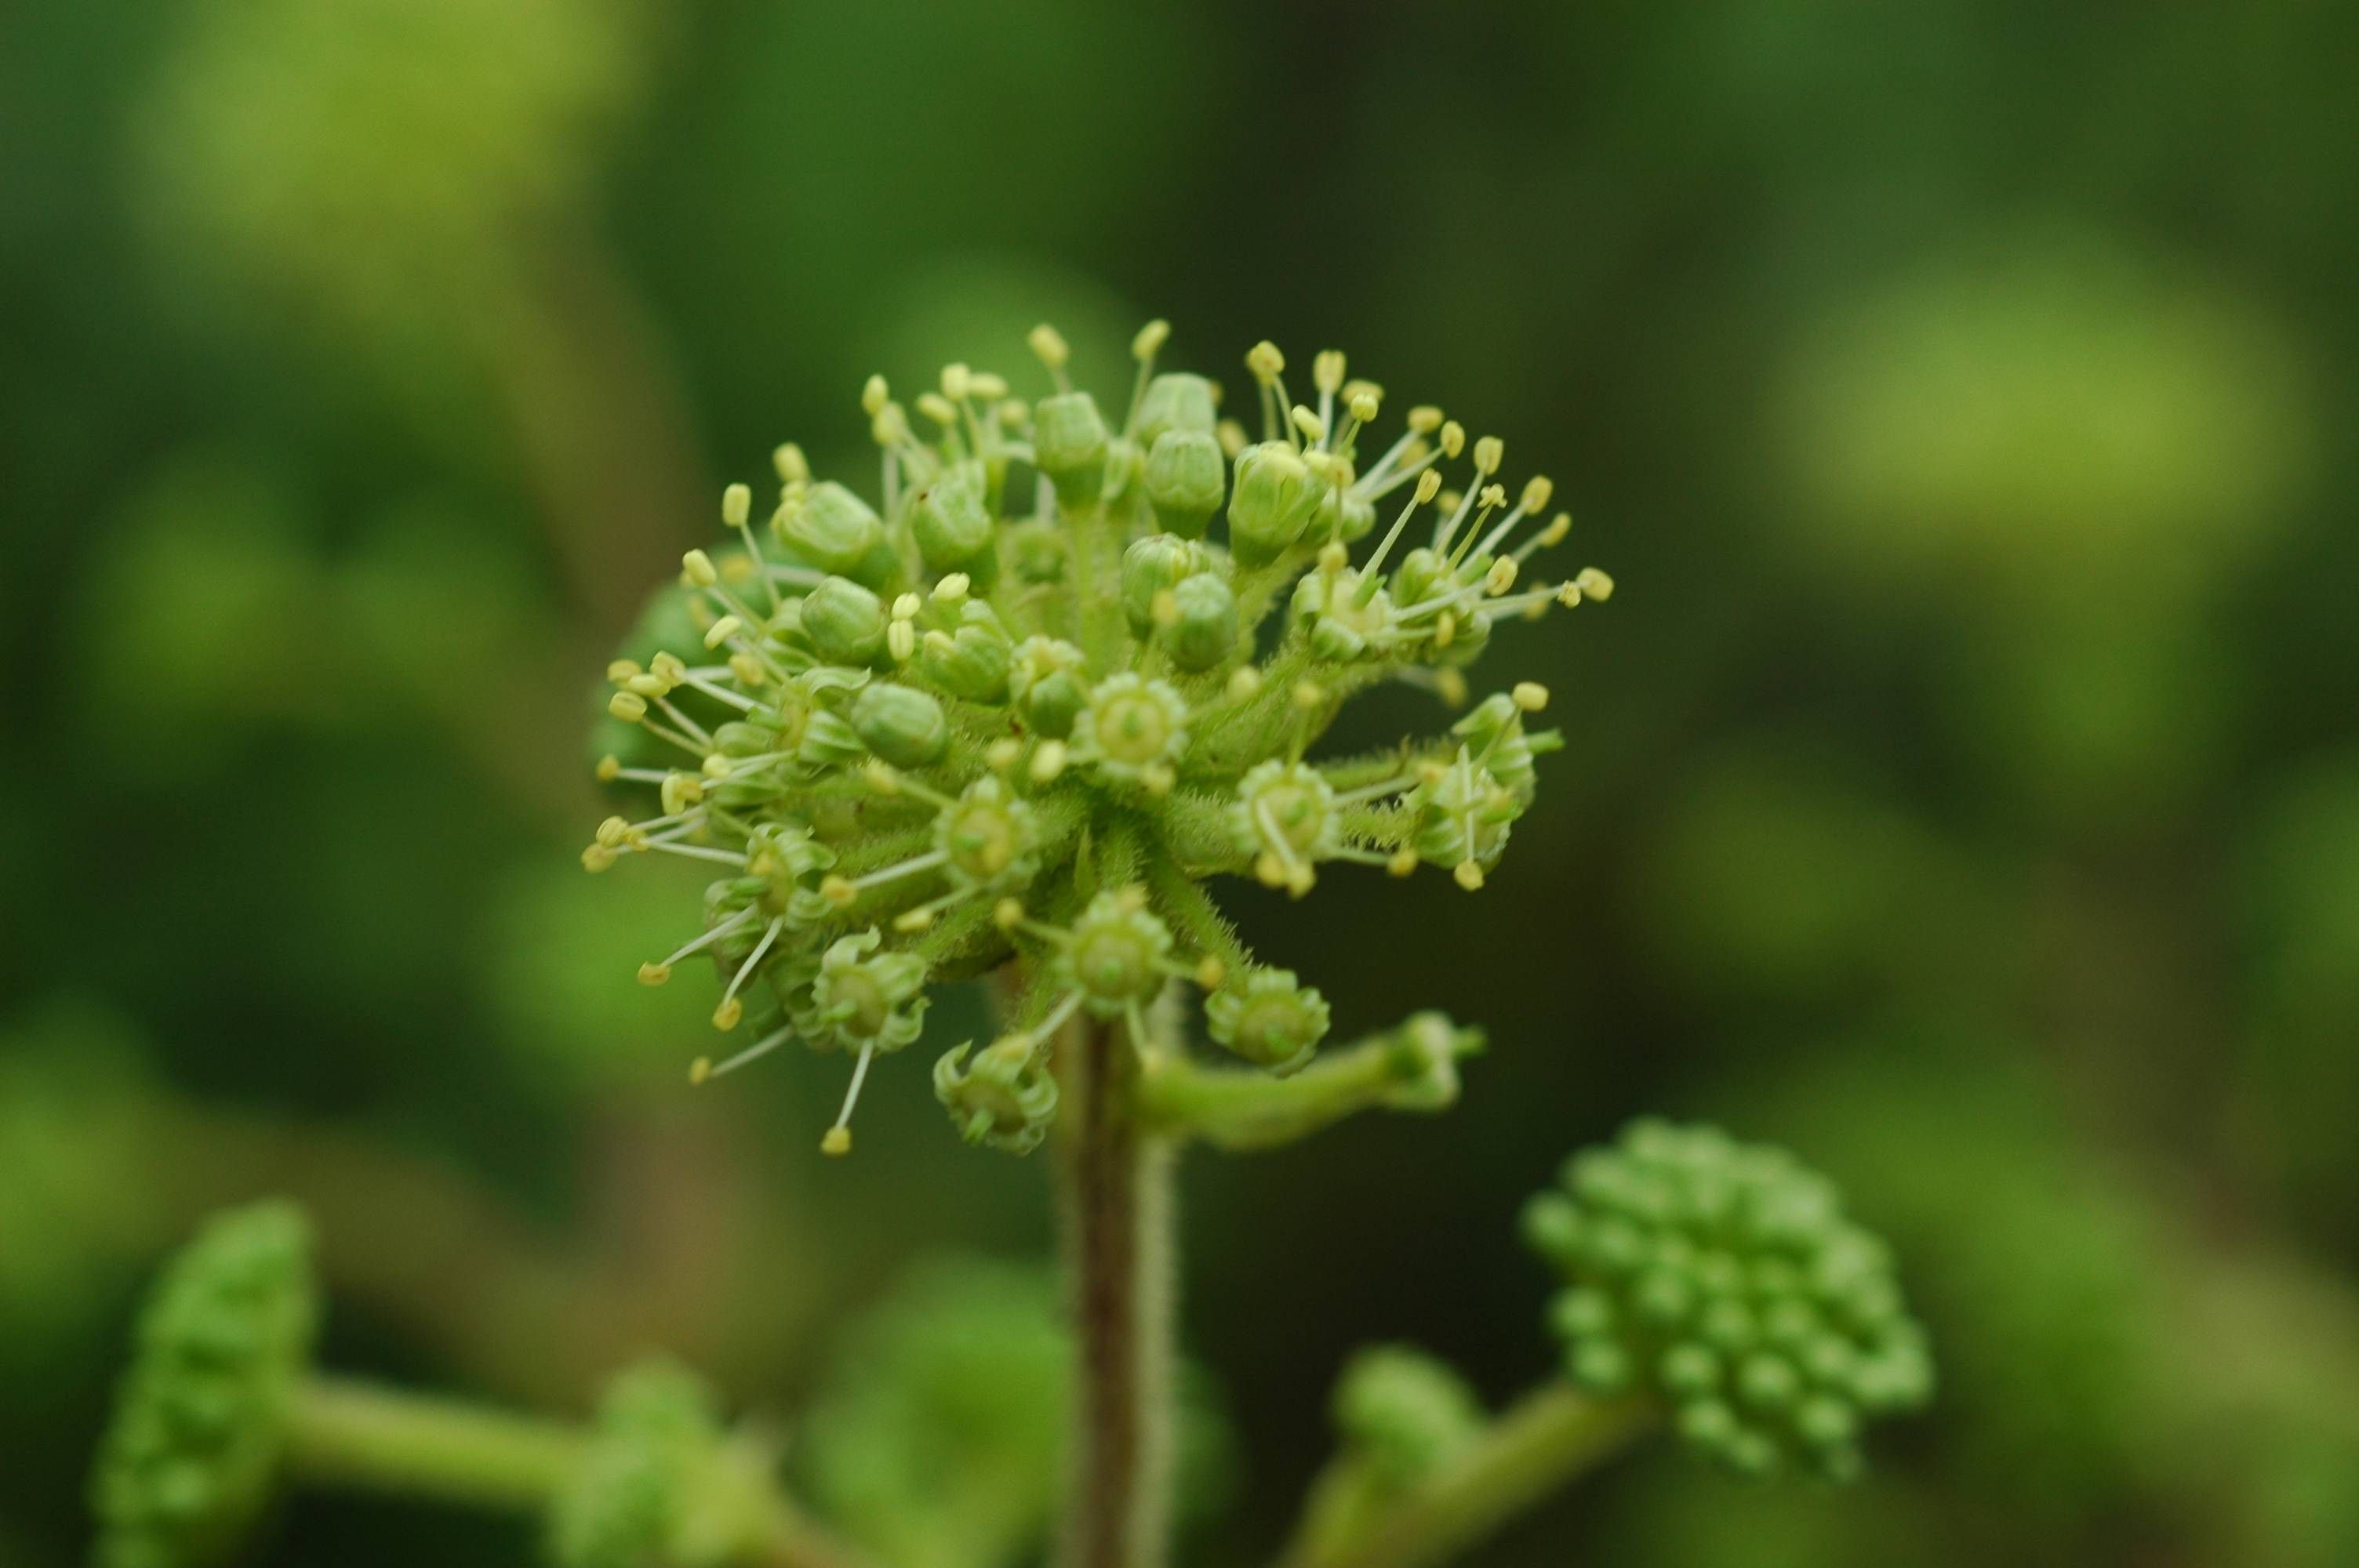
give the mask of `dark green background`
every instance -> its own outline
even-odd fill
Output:
[[[2352,6],[1734,0],[1696,5],[633,5],[625,0],[21,0],[0,10],[0,1563],[74,1561],[81,1467],[143,1271],[209,1206],[286,1189],[322,1217],[341,1363],[571,1409],[638,1348],[675,1346],[753,1404],[789,1410],[834,1333],[920,1251],[1045,1248],[1041,1170],[959,1147],[929,1099],[922,1047],[879,1074],[849,1162],[814,1154],[840,1079],[803,1058],[691,1095],[705,992],[639,990],[630,971],[692,924],[692,889],[639,866],[592,883],[573,858],[602,805],[583,765],[587,681],[635,601],[782,438],[864,481],[859,382],[962,359],[1031,382],[1020,333],[1051,317],[1115,388],[1129,330],[1169,315],[1175,362],[1231,379],[1248,343],[1341,347],[1401,406],[1437,400],[1555,478],[1615,600],[1499,636],[1484,671],[1548,680],[1571,741],[1489,889],[1334,876],[1304,905],[1237,891],[1253,937],[1330,992],[1343,1033],[1439,1005],[1493,1032],[1450,1119],[1368,1122],[1287,1154],[1188,1164],[1186,1329],[1242,1425],[1237,1500],[1199,1558],[1255,1562],[1323,1449],[1323,1390],[1353,1345],[1414,1336],[1505,1395],[1546,1367],[1541,1274],[1513,1241],[1514,1208],[1568,1150],[1652,1108],[1794,1143],[1895,1238],[1945,1363],[1938,1411],[1888,1434],[1863,1487],[1752,1492],[1649,1454],[1495,1546],[1485,1563],[2328,1564],[2359,1561],[2359,638],[2351,611],[2359,146],[2351,134]],[[517,1562],[524,1534],[402,1509],[300,1501],[279,1562]],[[1364,738],[1436,720],[1406,697],[1353,718]],[[942,1044],[983,1025],[958,998],[937,1009]]]

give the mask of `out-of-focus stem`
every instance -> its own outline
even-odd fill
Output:
[[[298,1390],[290,1412],[289,1468],[301,1482],[528,1511],[542,1507],[571,1474],[587,1448],[584,1433],[562,1423],[342,1379],[321,1377]]]

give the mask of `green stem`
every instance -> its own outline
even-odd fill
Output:
[[[1160,1568],[1167,1548],[1171,1374],[1170,1151],[1165,1141],[1147,1136],[1136,1109],[1139,1054],[1118,1027],[1082,1016],[1064,1031],[1057,1051],[1067,1133],[1061,1163],[1066,1256],[1078,1352],[1075,1462],[1060,1560],[1066,1568]]]
[[[291,1412],[288,1464],[298,1479],[324,1485],[438,1498],[445,1501],[523,1510],[538,1509],[569,1477],[588,1447],[584,1433],[564,1424],[342,1379],[316,1377],[297,1393]]]
[[[1280,1568],[1426,1568],[1473,1545],[1650,1429],[1658,1418],[1655,1405],[1642,1398],[1602,1401],[1561,1384],[1537,1390],[1504,1414],[1470,1450],[1429,1479],[1386,1504],[1371,1507],[1322,1532],[1306,1528],[1281,1560]],[[1347,1492],[1349,1476],[1331,1470],[1313,1496]],[[1321,1523],[1315,1510],[1308,1525]]]
[[[1179,1053],[1158,1053],[1145,1067],[1138,1091],[1139,1111],[1149,1126],[1169,1135],[1196,1137],[1229,1151],[1264,1149],[1297,1141],[1360,1110],[1376,1108],[1429,1112],[1444,1108],[1457,1098],[1456,1060],[1480,1048],[1479,1033],[1455,1028],[1439,1014],[1419,1014],[1394,1030],[1347,1047],[1327,1051],[1300,1071],[1283,1079],[1255,1069],[1209,1067]]]

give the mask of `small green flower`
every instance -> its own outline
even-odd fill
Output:
[[[1168,683],[1125,673],[1108,677],[1092,689],[1087,704],[1075,718],[1071,735],[1071,757],[1103,781],[1119,784],[1142,784],[1155,794],[1169,787],[1176,764],[1187,749],[1189,709],[1185,698]]]
[[[1018,1153],[1029,1152],[1044,1140],[1057,1108],[1059,1092],[1038,1042],[1027,1035],[1011,1035],[973,1054],[971,1043],[955,1047],[938,1060],[933,1075],[937,1096],[965,1141]]]
[[[1206,999],[1208,1030],[1214,1041],[1241,1056],[1283,1076],[1298,1070],[1310,1060],[1330,1025],[1330,1008],[1317,989],[1301,986],[1291,970],[1258,968],[1231,978]]]
[[[1172,976],[1172,932],[1134,892],[1112,892],[1097,895],[1082,913],[1059,951],[1057,973],[1080,996],[1082,1007],[1097,1018],[1120,1018],[1154,999]]]
[[[92,1560],[102,1568],[205,1568],[235,1557],[277,1490],[292,1399],[309,1369],[321,1309],[311,1271],[309,1227],[291,1205],[266,1203],[217,1216],[167,1267],[140,1316],[136,1359],[120,1382],[113,1421],[101,1443],[91,1487],[99,1530]]]
[[[1570,1282],[1550,1305],[1550,1323],[1564,1343],[1566,1371],[1577,1383],[1603,1394],[1647,1389],[1671,1407],[1677,1429],[1692,1446],[1737,1471],[1758,1475],[1794,1465],[1840,1479],[1859,1469],[1858,1433],[1870,1420],[1920,1407],[1931,1394],[1932,1367],[1922,1327],[1907,1313],[1884,1245],[1845,1217],[1835,1187],[1776,1148],[1737,1144],[1714,1128],[1634,1122],[1612,1146],[1582,1152],[1567,1164],[1560,1187],[1534,1197],[1523,1216],[1526,1238]]]
[[[1236,798],[1228,808],[1231,831],[1240,851],[1253,857],[1255,875],[1266,886],[1288,889],[1298,896],[1310,891],[1315,881],[1314,864],[1333,856],[1342,846],[1341,820],[1333,788],[1321,773],[1300,762],[1271,761],[1257,765],[1239,782]]]
[[[591,1444],[572,1479],[550,1502],[549,1552],[559,1568],[714,1568],[745,1560],[770,1514],[769,1456],[757,1446],[734,1442],[720,1422],[717,1397],[701,1378],[670,1361],[654,1360],[630,1368],[614,1379],[601,1400]]]

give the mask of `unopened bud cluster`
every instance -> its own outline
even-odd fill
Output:
[[[1638,1121],[1612,1146],[1582,1152],[1568,1162],[1560,1186],[1531,1200],[1523,1217],[1527,1238],[1570,1282],[1549,1307],[1571,1379],[1601,1395],[1648,1390],[1668,1405],[1678,1431],[1690,1444],[1743,1474],[1765,1474],[1793,1465],[1841,1479],[1859,1468],[1858,1435],[1871,1419],[1919,1407],[1931,1395],[1931,1363],[1921,1326],[1907,1313],[1886,1246],[1845,1217],[1834,1185],[1775,1148],[1738,1144],[1715,1129]]]
[[[287,1440],[289,1400],[307,1372],[320,1314],[306,1223],[290,1206],[268,1203],[221,1216],[179,1256],[155,1290],[138,1324],[136,1357],[125,1374],[93,1473],[92,1504],[99,1524],[92,1559],[99,1568],[197,1568],[230,1558],[273,1496]]]
[[[651,851],[712,864],[700,931],[640,975],[658,985],[691,955],[715,961],[724,988],[712,1022],[753,1042],[698,1076],[727,1071],[792,1039],[854,1059],[846,1114],[872,1060],[918,1038],[930,986],[1021,958],[1031,981],[1002,1039],[945,1055],[933,1076],[954,1123],[970,1140],[1020,1151],[1037,1144],[1056,1110],[1046,1044],[1076,1013],[1143,1032],[1143,1009],[1176,979],[1202,988],[1212,1039],[1254,1065],[1282,1074],[1310,1062],[1329,1024],[1321,993],[1245,949],[1199,885],[1216,875],[1247,876],[1299,897],[1338,861],[1406,875],[1430,863],[1473,891],[1497,863],[1558,732],[1528,727],[1549,694],[1526,681],[1467,707],[1466,667],[1503,618],[1533,618],[1612,591],[1596,569],[1541,581],[1529,563],[1571,529],[1544,477],[1506,489],[1503,447],[1421,406],[1381,436],[1385,393],[1323,352],[1299,403],[1273,344],[1250,352],[1259,437],[1223,414],[1221,388],[1202,377],[1155,369],[1168,329],[1155,322],[1136,338],[1136,378],[1119,420],[1069,381],[1064,341],[1046,326],[1030,338],[1050,391],[1026,399],[1003,376],[959,364],[908,404],[873,377],[862,399],[882,460],[873,493],[814,477],[799,448],[777,449],[776,499],[760,516],[746,485],[723,495],[724,545],[693,552],[610,677],[609,713],[631,729],[599,773],[647,790],[651,809],[604,822],[583,858],[592,871]],[[1350,697],[1397,681],[1467,710],[1441,733],[1358,759],[1310,755]],[[825,1147],[850,1146],[841,1117]]]

